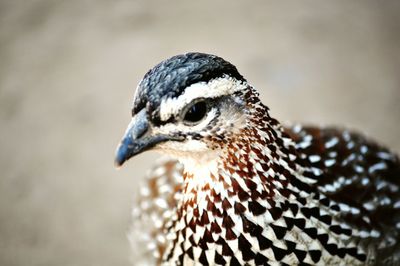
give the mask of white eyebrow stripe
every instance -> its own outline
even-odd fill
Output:
[[[210,82],[201,82],[193,84],[187,87],[184,91],[180,96],[176,98],[172,98],[162,99],[160,106],[160,117],[161,121],[167,121],[172,115],[176,115],[188,104],[194,100],[198,98],[216,98],[225,95],[231,94],[236,91],[242,90],[246,88],[246,85],[242,82],[230,77],[224,77],[215,79]]]

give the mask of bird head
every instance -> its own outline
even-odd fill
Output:
[[[252,90],[243,77],[232,64],[217,56],[200,53],[188,53],[167,59],[148,71],[137,87],[132,110],[132,119],[116,152],[115,165],[120,166],[127,160],[133,156],[147,150],[152,149],[167,153],[180,159],[189,158],[196,160],[215,157],[246,125],[248,118],[246,106],[246,93]]]

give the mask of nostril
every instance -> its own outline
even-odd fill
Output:
[[[131,132],[131,135],[133,139],[138,139],[142,137],[148,130],[149,126],[146,115],[146,111],[147,110],[143,109],[138,113],[137,113],[132,122],[133,122],[133,126],[134,125]]]
[[[136,129],[134,133],[133,131],[133,137],[137,139],[141,138],[148,130],[148,125],[146,120],[146,123],[140,124]]]

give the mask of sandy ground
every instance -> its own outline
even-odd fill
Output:
[[[392,1],[279,1],[172,1],[63,1],[41,0],[21,1],[1,0],[0,5],[0,252],[0,265],[129,265],[130,254],[126,233],[129,227],[131,203],[138,183],[157,155],[152,153],[144,154],[132,160],[118,172],[113,167],[114,151],[130,118],[130,109],[134,88],[145,72],[162,59],[187,51],[200,51],[218,54],[234,63],[248,80],[260,90],[265,103],[270,107],[274,116],[283,121],[304,121],[321,124],[336,124],[358,129],[400,152],[400,1]]]

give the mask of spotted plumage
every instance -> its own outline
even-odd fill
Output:
[[[117,151],[116,164],[120,165],[132,156],[151,148],[170,155],[176,159],[163,160],[148,175],[147,183],[142,187],[139,199],[133,210],[134,221],[130,238],[133,246],[135,264],[190,265],[373,265],[377,264],[394,265],[399,264],[400,194],[400,162],[396,155],[361,135],[343,129],[310,127],[298,125],[284,127],[270,115],[268,108],[262,104],[255,89],[242,77],[234,66],[221,58],[209,54],[191,53],[173,57],[159,64],[147,73],[137,89],[132,113],[133,118]]]

